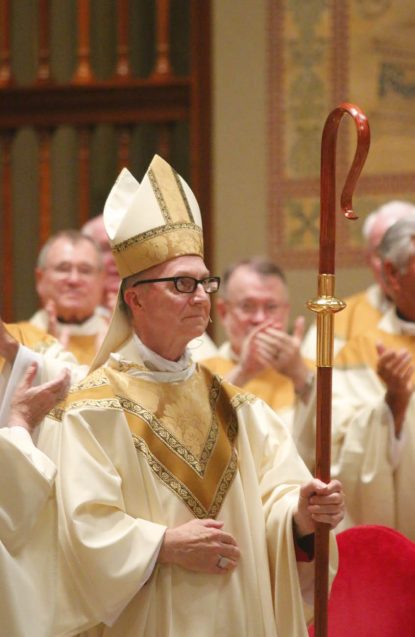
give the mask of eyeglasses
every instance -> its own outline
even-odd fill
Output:
[[[80,277],[86,278],[93,277],[99,270],[95,267],[85,264],[74,265],[70,263],[64,262],[53,266],[49,266],[45,269],[51,270],[57,277],[65,277],[72,274],[74,270],[77,272]]]
[[[173,282],[176,290],[181,293],[186,293],[190,294],[195,292],[198,284],[201,284],[204,290],[208,295],[218,291],[220,284],[220,277],[214,276],[206,277],[199,280],[193,277],[187,276],[178,276],[176,277],[169,277],[154,279],[140,280],[133,283],[132,287],[148,283],[166,282],[171,281]]]
[[[228,301],[228,305],[232,306],[242,315],[248,317],[253,317],[260,309],[267,316],[273,317],[278,315],[282,311],[288,308],[289,304],[285,302],[283,303],[271,303],[259,304],[249,301],[244,301],[233,303]]]

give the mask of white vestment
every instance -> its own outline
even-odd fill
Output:
[[[33,384],[37,385],[53,379],[65,368],[69,369],[71,373],[71,381],[74,383],[83,378],[88,373],[88,367],[84,365],[79,365],[71,354],[62,348],[62,346],[57,342],[51,346],[39,352],[33,350],[23,345],[20,345],[13,365],[6,363],[3,367],[0,373],[0,427],[7,426],[11,400],[15,391],[23,376],[27,368],[31,363],[36,362],[38,366],[38,370]]]
[[[53,591],[55,587],[56,549],[56,528],[55,509],[53,501],[53,486],[56,472],[55,465],[41,452],[34,445],[28,432],[20,427],[3,427],[0,431],[0,617],[0,637],[51,637],[53,618]]]
[[[311,477],[296,451],[291,438],[272,410],[254,396],[243,394],[187,359],[182,363],[167,363],[161,372],[157,355],[147,361],[145,348],[134,337],[103,367],[95,371],[70,392],[66,410],[45,423],[40,442],[52,455],[59,448],[57,490],[60,513],[60,538],[69,579],[77,583],[72,593],[88,607],[89,619],[78,628],[88,629],[88,637],[103,635],[110,637],[181,637],[193,635],[200,637],[307,637],[306,618],[311,614],[314,563],[296,561],[292,522],[300,485]],[[197,517],[222,519],[225,530],[234,536],[242,552],[236,571],[220,576],[189,571],[174,565],[157,565],[157,558],[166,528],[182,524]],[[332,546],[331,576],[336,568],[335,542]]]
[[[204,359],[212,357],[216,355],[218,350],[215,344],[208,334],[205,331],[200,337],[196,337],[188,344],[188,348],[194,361],[200,361]]]
[[[53,628],[58,586],[57,575],[58,552],[57,547],[57,523],[54,493],[55,465],[43,452],[36,447],[29,433],[22,427],[8,427],[10,404],[15,390],[29,364],[34,361],[38,363],[39,369],[35,384],[55,377],[65,367],[71,367],[72,379],[81,378],[87,373],[87,368],[79,366],[71,355],[64,351],[58,342],[50,339],[46,342],[33,343],[39,351],[20,346],[13,366],[4,362],[0,376],[0,607],[0,637],[54,637]],[[63,612],[66,622],[73,626],[76,620],[66,619],[72,611]],[[20,325],[19,330],[26,335],[25,326]],[[61,599],[67,598],[66,594],[59,594]],[[78,614],[77,606],[72,617]],[[35,430],[34,439],[39,431]]]
[[[358,336],[347,344],[336,359],[333,381],[333,422],[332,475],[339,478],[342,482],[346,497],[347,509],[345,518],[338,530],[359,524],[383,524],[393,527],[415,541],[415,509],[412,505],[412,496],[415,486],[414,464],[415,460],[415,399],[412,395],[399,440],[395,437],[392,415],[385,401],[385,386],[376,373],[376,343],[381,342],[388,348],[398,349],[405,348],[415,356],[415,324],[402,321],[397,318],[395,311],[391,309],[385,315],[377,328]]]

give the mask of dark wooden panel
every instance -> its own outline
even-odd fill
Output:
[[[39,237],[33,237],[37,243],[43,243],[53,228],[62,225],[62,212],[56,204],[60,197],[51,198],[54,182],[52,166],[52,141],[58,128],[72,127],[77,131],[79,142],[76,173],[78,196],[74,197],[75,215],[66,207],[63,217],[81,225],[101,204],[112,184],[116,169],[138,159],[141,169],[152,147],[170,161],[189,182],[201,206],[204,222],[207,262],[209,263],[212,231],[211,212],[210,152],[211,114],[210,83],[210,0],[173,3],[168,0],[158,0],[152,4],[138,3],[127,0],[113,0],[114,58],[114,69],[106,74],[95,73],[93,47],[97,42],[97,28],[89,0],[76,0],[77,38],[72,50],[74,65],[72,79],[64,83],[55,83],[50,29],[57,20],[51,21],[51,0],[38,0],[38,23],[30,26],[28,33],[33,33],[33,47],[35,72],[30,83],[24,85],[14,81],[10,42],[10,19],[18,20],[22,12],[10,10],[20,6],[8,0],[0,0],[0,131],[3,139],[2,210],[2,252],[0,256],[3,285],[2,313],[7,320],[13,320],[13,286],[10,271],[13,266],[13,237],[16,233],[12,200],[13,167],[9,159],[14,137],[27,127],[34,130],[39,142],[37,165],[39,169],[38,190],[38,210],[31,208],[31,214],[38,216]],[[106,172],[108,183],[100,177],[98,188],[93,188],[94,170],[91,149],[95,133],[104,124],[114,128],[115,152],[107,151],[107,168],[114,157],[114,176],[112,166]],[[137,51],[131,24],[137,28],[137,15],[143,16],[151,27],[153,36],[148,38],[143,24],[139,25],[141,34],[153,49],[146,57],[154,59],[145,77],[137,77],[137,60],[131,60],[131,50]],[[132,144],[137,127],[143,127],[142,136],[148,144],[137,151]],[[55,162],[59,167],[59,176],[65,174],[70,179],[69,166]],[[175,36],[173,24],[182,29],[179,39]],[[184,55],[184,63],[178,64],[179,54]]]
[[[44,126],[46,122],[50,126],[57,126],[65,124],[78,125],[105,123],[115,124],[149,122],[162,122],[188,119],[190,111],[190,82],[185,79],[178,79],[173,82],[156,84],[147,80],[138,80],[128,84],[107,82],[79,86],[69,85],[58,86],[14,87],[0,90],[0,130],[8,130],[25,126]]]

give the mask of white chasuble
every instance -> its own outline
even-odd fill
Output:
[[[311,610],[314,563],[297,564],[292,529],[292,515],[297,502],[299,485],[311,478],[283,424],[263,402],[239,391],[205,370],[193,367],[178,374],[153,371],[130,361],[139,359],[131,344],[126,348],[130,359],[113,357],[108,367],[98,369],[70,392],[64,412],[55,411],[57,421],[50,420],[44,431],[46,439],[59,431],[57,496],[60,509],[60,535],[65,562],[76,585],[74,592],[90,610],[89,619],[80,626],[88,637],[179,637],[194,635],[201,637],[307,637],[306,620]],[[224,530],[234,535],[242,554],[236,570],[221,576],[189,571],[174,565],[158,565],[157,558],[166,528],[177,526],[195,518],[215,518],[224,522]],[[336,568],[336,551],[333,543],[331,576]]]

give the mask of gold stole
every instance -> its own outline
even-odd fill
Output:
[[[48,349],[52,345],[57,342],[55,338],[26,321],[12,324],[5,324],[7,331],[21,344],[38,352],[42,353]],[[3,368],[5,361],[2,356],[0,359],[0,373]]]
[[[382,317],[380,310],[372,305],[367,297],[366,291],[355,295],[349,299],[345,298],[346,304],[346,308],[342,311],[336,314],[334,326],[335,336],[345,340],[349,340],[358,334],[362,334],[374,328]]]
[[[237,470],[237,460],[233,442],[237,431],[236,415],[219,381],[206,370],[196,372],[186,381],[179,383],[154,383],[120,374],[111,369],[108,374],[122,406],[138,453],[145,457],[151,469],[163,483],[175,493],[198,518],[214,517],[218,512]],[[126,379],[130,389],[134,388],[133,392],[125,392],[124,386]]]
[[[66,409],[102,405],[102,408],[122,408],[130,429],[137,453],[144,457],[153,473],[183,501],[197,518],[216,517],[237,471],[237,455],[234,443],[237,433],[237,422],[236,411],[232,405],[238,391],[231,386],[224,387],[219,378],[205,369],[199,368],[188,380],[176,383],[158,383],[138,378],[111,367],[105,367],[98,370],[86,378],[77,388],[73,388],[66,404]],[[54,416],[60,419],[63,415],[56,408]]]
[[[273,410],[277,411],[293,407],[295,400],[294,386],[290,378],[276,371],[269,367],[261,371],[253,378],[243,385],[244,392],[248,392],[264,400]],[[220,357],[215,357],[201,361],[204,367],[205,366],[214,373],[223,376],[227,375],[234,367],[235,363],[231,360]]]
[[[97,348],[98,334],[83,335],[79,334],[70,334],[67,350],[70,351],[75,357],[80,365],[90,365],[94,359],[97,352]]]
[[[380,342],[387,348],[395,350],[403,348],[407,349],[415,357],[415,340],[412,335],[404,334],[395,334],[384,331],[378,328],[374,328],[368,332],[357,336],[346,344],[339,352],[334,361],[335,367],[341,370],[358,369],[368,366],[376,371],[378,359],[378,355],[376,349],[376,343]],[[415,381],[415,371],[413,377]]]

